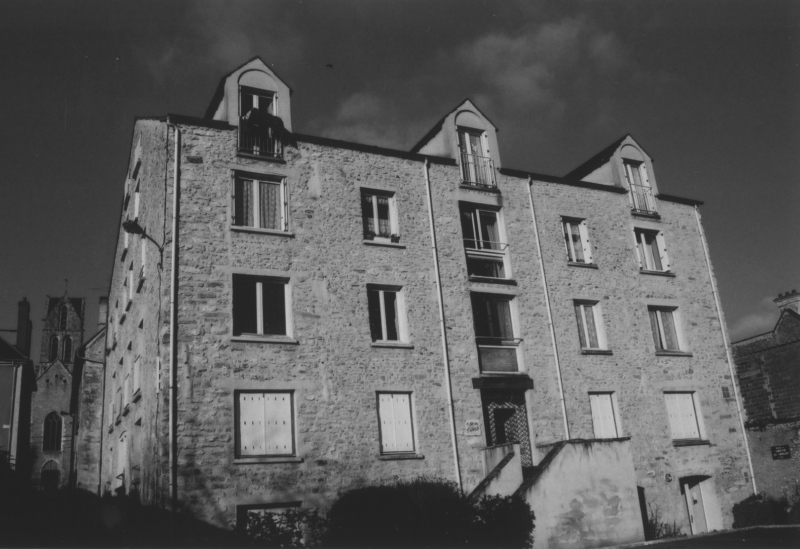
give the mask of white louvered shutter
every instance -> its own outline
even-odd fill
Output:
[[[588,227],[585,220],[580,222],[580,233],[584,251],[584,259],[586,263],[590,264],[594,264],[592,250],[588,233]]]
[[[693,396],[691,393],[683,393],[676,395],[680,398],[678,399],[683,435],[681,438],[690,439],[700,438],[699,437],[698,425],[694,407]]]
[[[664,238],[663,231],[659,231],[656,237],[658,247],[660,255],[662,270],[667,271],[671,271],[671,265],[669,261]]]
[[[642,242],[643,236],[641,232],[634,230],[635,244],[635,248],[638,264],[640,270],[644,269],[645,265],[644,251]]]
[[[291,393],[266,393],[264,397],[264,410],[266,455],[293,455]]]
[[[410,394],[396,394],[392,396],[396,438],[397,452],[410,452],[414,451],[413,433],[411,413],[410,398]]]
[[[680,411],[680,406],[678,400],[678,393],[665,393],[665,402],[671,430],[671,435],[673,439],[681,439],[683,434]]]
[[[264,397],[264,394],[254,393],[240,393],[239,400],[239,405],[240,423],[239,427],[240,435],[240,454],[244,456],[265,455]]]
[[[382,453],[397,452],[397,444],[396,440],[393,402],[391,394],[379,394],[379,413],[381,432]]]
[[[595,435],[596,438],[617,438],[618,435],[616,425],[611,394],[591,394],[590,398]]]

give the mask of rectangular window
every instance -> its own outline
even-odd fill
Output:
[[[676,328],[675,315],[676,308],[656,307],[648,307],[651,326],[655,347],[657,351],[680,351],[680,344]]]
[[[396,287],[383,287],[369,285],[368,290],[368,305],[371,337],[373,342],[382,341],[407,341],[407,331],[405,327],[404,302],[401,289]]]
[[[120,259],[122,261],[124,261],[126,257],[128,252],[130,235],[127,231],[123,230],[123,248]]]
[[[607,347],[600,305],[596,302],[574,301],[580,344],[582,349],[606,349]]]
[[[639,213],[652,214],[656,213],[655,201],[652,188],[651,188],[645,164],[641,162],[628,161],[624,161],[624,167],[626,179],[630,190],[632,205],[632,212]]]
[[[270,456],[288,456],[295,455],[293,396],[292,391],[274,392],[263,392],[237,391],[236,395],[237,457]]]
[[[141,387],[141,370],[142,356],[138,355],[135,359],[133,365],[133,390],[134,394],[140,391]]]
[[[634,229],[636,244],[637,257],[639,264],[641,270],[654,271],[670,271],[670,266],[663,236],[663,232],[640,229]]]
[[[461,203],[460,208],[460,214],[464,246],[467,257],[468,275],[473,276],[496,278],[507,278],[509,274],[507,252],[508,244],[504,243],[500,211],[496,210],[483,209],[471,204]]]
[[[234,225],[281,231],[288,231],[287,216],[287,200],[285,178],[265,175],[254,178],[236,175],[234,185]]]
[[[145,277],[145,269],[147,253],[147,249],[145,237],[143,236],[140,240],[141,252],[141,256],[140,260],[141,262],[141,266],[139,274],[140,279]]]
[[[588,229],[585,219],[562,218],[563,233],[564,233],[567,257],[569,262],[592,264],[593,262],[592,254],[588,236]]]
[[[124,406],[126,407],[130,404],[131,396],[132,396],[131,387],[130,376],[126,373],[124,381],[123,386]]]
[[[137,183],[134,195],[134,208],[133,219],[136,220],[139,218],[140,212],[140,185],[141,184]]]
[[[462,177],[464,184],[486,187],[496,187],[493,163],[488,153],[484,131],[458,128],[458,138],[461,161]]]
[[[473,293],[471,297],[476,339],[479,351],[481,371],[497,371],[514,372],[518,371],[517,347],[520,340],[515,338],[511,310],[511,297],[491,294],[481,294]]]
[[[287,336],[291,335],[290,324],[287,320],[287,313],[290,309],[288,286],[288,280],[257,276],[234,274],[232,287],[233,293],[233,335],[282,335]]]
[[[381,449],[382,454],[415,452],[411,403],[411,393],[378,393],[378,403]]]
[[[603,393],[589,393],[595,439],[619,438],[619,431],[616,410],[615,395],[611,392]]]
[[[364,239],[369,240],[388,242],[399,242],[399,226],[397,218],[395,193],[362,189],[361,195],[362,201],[362,218]]]
[[[701,430],[699,420],[698,408],[696,400],[696,393],[692,392],[665,392],[664,396],[673,440],[701,439]]]

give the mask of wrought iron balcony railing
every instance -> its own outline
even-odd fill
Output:
[[[652,187],[641,185],[631,184],[630,189],[632,200],[632,212],[636,213],[653,214],[657,213],[656,209],[655,200]]]
[[[280,140],[263,131],[254,131],[245,127],[245,124],[240,124],[239,128],[238,145],[238,152],[271,158],[282,158],[282,146]]]
[[[519,372],[517,353],[517,348],[522,341],[520,338],[506,338],[477,336],[476,341],[478,348],[481,373]]]
[[[492,188],[496,188],[495,172],[493,162],[491,158],[462,152],[461,155],[462,179],[464,184],[480,187]]]

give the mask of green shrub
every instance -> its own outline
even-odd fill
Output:
[[[649,504],[647,521],[644,526],[645,539],[648,541],[653,540],[679,537],[685,535],[681,531],[676,522],[668,523],[661,520],[661,513],[660,508],[656,505]]]
[[[778,499],[760,494],[755,494],[745,499],[734,505],[733,510],[733,518],[734,516],[733,528],[742,528],[751,526],[766,525],[783,525],[789,523],[788,504],[786,497]]]

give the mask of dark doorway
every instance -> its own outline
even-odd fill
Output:
[[[482,399],[487,436],[487,442],[489,446],[511,443],[520,443],[521,457],[522,468],[531,468],[533,465],[524,390],[482,390]]]

